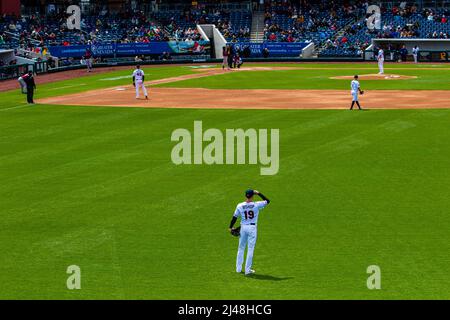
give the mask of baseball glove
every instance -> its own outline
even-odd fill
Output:
[[[362,96],[364,94],[364,90],[363,89],[360,93]]]
[[[241,227],[236,227],[238,228],[232,228],[231,233],[233,236],[238,237],[240,236],[240,231]]]

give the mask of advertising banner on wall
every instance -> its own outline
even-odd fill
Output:
[[[106,44],[98,43],[90,45],[60,46],[53,46],[49,47],[51,55],[60,58],[67,57],[80,58],[84,56],[87,49],[90,49],[93,55],[97,57],[125,56],[148,55],[158,55],[167,52],[173,54],[200,54],[205,52],[210,49],[210,45],[209,41],[200,40],[202,41],[177,41],[161,42],[139,43],[112,43]]]
[[[251,52],[251,57],[259,57],[263,56],[263,52],[264,48],[267,48],[270,57],[298,57],[301,53],[302,49],[303,49],[310,43],[304,42],[291,42],[293,43],[285,42],[272,42],[260,43],[244,42],[232,44],[237,49],[243,50],[248,47]]]

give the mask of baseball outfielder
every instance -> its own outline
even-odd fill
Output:
[[[377,57],[379,70],[379,74],[384,74],[384,53],[383,49],[379,48]]]
[[[358,79],[359,78],[358,75],[355,75],[354,78],[351,83],[351,88],[352,102],[350,110],[353,110],[353,107],[355,103],[356,103],[360,111],[361,110],[362,110],[361,106],[360,106],[358,97],[358,93],[362,94],[365,92],[361,90],[360,85]]]
[[[148,99],[148,95],[147,90],[145,87],[144,82],[145,78],[145,74],[143,70],[141,70],[139,65],[137,65],[136,68],[133,73],[133,86],[135,87],[136,91],[136,99],[139,99],[140,95],[140,88],[142,88],[142,90],[145,96],[145,99]]]
[[[257,237],[257,223],[260,210],[264,209],[271,201],[262,194],[255,190],[250,189],[245,192],[246,201],[238,204],[237,206],[229,227],[229,231],[233,233],[233,227],[239,216],[241,219],[240,236],[236,264],[236,272],[241,273],[242,271],[242,265],[244,261],[244,254],[246,246],[248,245],[247,256],[245,267],[245,275],[250,275],[256,272],[250,268],[252,267],[253,255]],[[264,201],[253,201],[254,194],[259,195]]]

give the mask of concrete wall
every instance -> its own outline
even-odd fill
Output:
[[[309,58],[313,57],[314,52],[315,48],[315,47],[314,43],[311,42],[310,44],[303,49],[302,50],[301,57],[304,58]]]
[[[213,30],[214,34],[214,42],[215,54],[215,58],[219,59],[223,59],[223,47],[226,46],[227,42],[226,40],[218,29],[214,26]]]
[[[207,25],[199,25],[196,27],[200,30],[208,37],[211,42],[212,47],[214,48],[214,58],[221,59],[223,58],[222,49],[227,43],[227,41],[216,27],[215,25],[211,24]]]

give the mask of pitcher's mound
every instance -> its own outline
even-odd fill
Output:
[[[359,80],[399,80],[414,79],[418,77],[416,76],[397,75],[395,74],[367,74],[365,75],[359,75]],[[352,80],[353,80],[354,76],[337,76],[335,77],[330,77],[330,79]]]

